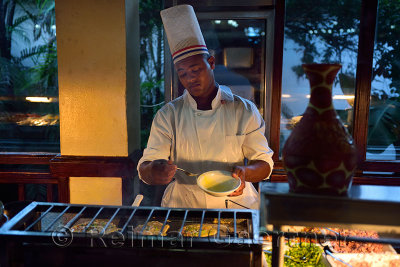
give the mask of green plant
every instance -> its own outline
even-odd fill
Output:
[[[141,125],[142,123],[141,132],[141,146],[142,148],[146,147],[147,142],[150,132],[152,121],[154,116],[161,107],[163,106],[164,102],[161,98],[161,94],[163,83],[163,79],[156,81],[145,81],[141,83]],[[160,95],[157,99],[157,91]]]
[[[159,11],[163,8],[162,1],[154,0],[144,0],[140,2],[140,24],[141,64],[141,138],[141,147],[144,148],[146,146],[150,131],[152,121],[154,116],[164,103],[164,95],[163,82],[164,84],[163,60],[164,52],[162,23]]]
[[[300,1],[292,0],[288,0],[286,7],[287,18],[285,24],[285,37],[290,39],[301,46],[296,50],[302,54],[301,63],[311,63],[320,62],[327,63],[342,62],[349,53],[357,53],[358,27],[360,13],[361,1],[345,1],[327,0],[322,3],[317,0],[304,0]],[[300,76],[305,75],[300,65],[293,67],[293,71]],[[347,64],[346,69],[342,69],[341,72],[353,72],[355,65]]]
[[[54,0],[0,0],[0,32],[5,32],[0,38],[1,43],[0,50],[1,62],[0,90],[3,95],[14,96],[20,95],[24,96],[29,95],[46,96],[58,94],[57,67],[57,59],[55,29],[55,5]],[[18,39],[23,41],[27,47],[17,55],[11,54],[12,48]],[[29,60],[34,64],[26,64]]]
[[[23,99],[28,96],[35,96],[58,97],[57,50],[55,27],[55,0],[0,0],[0,97],[0,111],[1,115],[0,132],[1,149],[7,151],[48,151],[55,152],[59,151],[59,129],[55,127],[38,127],[34,129],[28,126],[17,126],[16,123],[22,122],[29,126],[29,119],[50,114],[58,114],[58,103],[31,103]]]

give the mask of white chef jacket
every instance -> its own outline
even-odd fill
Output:
[[[211,110],[198,110],[196,102],[186,90],[183,95],[168,103],[158,111],[153,121],[147,146],[138,164],[138,168],[143,162],[161,159],[171,159],[177,166],[190,172],[199,174],[213,170],[221,170],[232,171],[234,166],[243,165],[246,157],[249,161],[262,160],[268,163],[272,171],[273,163],[272,158],[273,152],[269,147],[265,135],[265,123],[255,105],[251,101],[232,94],[231,90],[225,86],[219,86],[217,94],[213,100]],[[190,177],[177,170],[173,182],[169,184],[164,193],[162,207],[188,208],[225,209],[225,199],[229,199],[252,209],[259,209],[259,196],[252,183],[247,182],[242,195],[234,197],[215,197],[204,192],[196,184],[196,177]],[[230,202],[227,208],[242,208]]]

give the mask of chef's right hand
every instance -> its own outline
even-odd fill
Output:
[[[169,161],[162,159],[158,159],[160,160],[155,160],[150,162],[147,166],[150,180],[150,184],[155,185],[163,185],[167,184],[171,182],[176,172],[177,167],[170,159]]]

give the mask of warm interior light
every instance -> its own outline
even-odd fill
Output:
[[[353,95],[335,95],[331,98],[335,99],[339,99],[346,100],[353,99],[356,97]],[[310,98],[310,95],[306,95],[306,98]]]
[[[52,98],[44,97],[28,97],[24,98],[28,101],[33,102],[40,102],[47,103],[52,102]]]
[[[289,94],[282,94],[282,98],[289,98],[292,96]]]
[[[334,94],[333,99],[343,99],[347,100],[349,99],[353,99],[355,98],[354,95],[335,95]]]

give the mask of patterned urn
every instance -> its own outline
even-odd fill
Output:
[[[283,163],[287,173],[290,191],[296,193],[303,193],[333,195],[346,195],[348,190],[351,185],[354,171],[357,163],[357,153],[352,138],[338,117],[332,102],[332,86],[335,78],[342,65],[338,64],[304,64],[303,68],[309,80],[311,89],[310,95],[311,95],[307,108],[301,119],[296,125],[286,142],[282,151]]]

